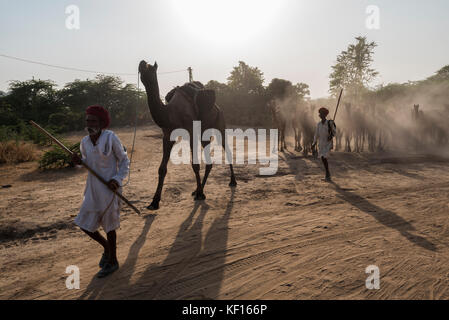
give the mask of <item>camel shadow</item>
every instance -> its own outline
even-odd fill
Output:
[[[229,221],[233,208],[235,192],[235,188],[232,188],[230,200],[228,202],[223,215],[221,217],[217,217],[212,224],[205,238],[202,253],[207,256],[212,255],[213,259],[208,260],[213,262],[206,269],[211,270],[209,278],[207,280],[207,289],[198,289],[196,292],[192,290],[192,294],[191,298],[196,299],[202,298],[203,299],[217,299],[220,293],[223,284],[226,261],[227,247],[229,235],[228,233],[229,227]]]
[[[197,201],[189,215],[180,227],[174,242],[165,260],[160,264],[150,264],[133,286],[127,289],[128,293],[126,298],[147,299],[159,299],[160,297],[169,296],[174,293],[169,291],[168,285],[177,277],[182,274],[183,270],[188,267],[191,262],[198,254],[201,250],[202,232],[203,222],[209,207],[206,203]],[[200,212],[194,223],[193,220],[199,208]]]
[[[108,294],[106,285],[116,282],[120,282],[125,286],[129,286],[131,277],[134,272],[137,259],[140,251],[146,241],[147,235],[156,216],[155,214],[151,214],[144,217],[145,223],[140,234],[130,248],[127,258],[116,273],[104,279],[99,279],[94,275],[85,291],[78,299],[88,299],[105,298]]]
[[[354,193],[341,188],[337,183],[331,182],[338,194],[337,196],[341,199],[349,203],[363,212],[370,215],[383,225],[396,230],[409,241],[427,250],[434,251],[438,251],[435,245],[423,237],[410,233],[416,230],[411,223],[391,211],[383,209],[371,203],[364,198]]]
[[[186,299],[205,300],[215,299],[219,296],[223,281],[228,239],[228,223],[233,207],[235,188],[231,188],[231,195],[223,215],[214,219],[202,243],[202,233],[203,221],[209,207],[206,203],[195,203],[194,207],[188,217],[181,226],[174,242],[166,259],[159,265],[150,265],[134,286],[129,298],[146,299]],[[200,212],[192,226],[193,219],[199,208]]]

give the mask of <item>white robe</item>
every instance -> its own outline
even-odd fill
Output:
[[[314,138],[314,144],[318,142],[318,153],[320,158],[322,157],[327,158],[329,154],[329,153],[333,148],[333,139],[329,141],[329,123],[328,125],[329,120],[326,120],[324,124],[323,124],[321,120],[317,125],[316,132]],[[331,125],[331,127],[334,137],[336,133],[335,127]]]
[[[120,199],[106,186],[97,178],[89,172],[85,189],[83,202],[78,215],[75,219],[75,224],[86,231],[96,232],[101,225],[106,233],[118,229],[120,225]],[[122,182],[126,177],[129,171],[129,159],[119,139],[115,133],[109,130],[103,130],[95,146],[93,144],[89,136],[84,137],[80,144],[80,148],[83,162],[84,162],[107,182],[112,179],[116,180],[120,185],[118,192],[122,193]]]

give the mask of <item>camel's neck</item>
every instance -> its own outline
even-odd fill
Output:
[[[147,99],[150,112],[154,121],[159,127],[164,128],[169,127],[168,115],[164,105],[160,97],[160,93],[158,84],[157,80],[153,82],[144,83],[147,95]]]

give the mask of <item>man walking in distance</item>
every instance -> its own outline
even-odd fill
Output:
[[[99,264],[101,269],[96,276],[100,278],[107,276],[119,268],[116,252],[116,230],[120,225],[120,199],[98,179],[89,172],[84,193],[84,199],[78,215],[75,219],[75,223],[89,236],[103,247],[104,251]],[[86,111],[86,129],[90,135],[83,138],[80,144],[81,160],[75,152],[72,160],[75,164],[79,164],[83,161],[107,181],[110,189],[121,191],[122,181],[127,175],[129,171],[129,160],[126,152],[119,139],[114,132],[105,129],[110,125],[110,117],[108,111],[100,106],[89,106]],[[101,226],[106,233],[106,239],[98,230]]]
[[[324,165],[326,171],[326,175],[325,180],[329,182],[331,181],[331,177],[328,164],[328,159],[329,153],[333,148],[333,138],[336,133],[336,128],[334,122],[331,120],[327,120],[326,118],[329,113],[329,110],[325,108],[321,108],[319,111],[319,116],[321,120],[317,125],[316,132],[314,138],[313,147],[315,147],[318,141],[319,149],[318,155],[321,159]]]

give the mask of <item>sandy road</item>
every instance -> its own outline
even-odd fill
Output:
[[[101,250],[74,227],[72,222],[80,203],[86,172],[73,170],[39,173],[35,164],[2,167],[0,179],[14,186],[10,189],[0,189],[1,213],[0,298],[7,299],[285,299],[449,299],[449,228],[448,205],[449,183],[448,162],[443,158],[406,155],[364,155],[335,153],[330,162],[334,177],[334,185],[322,181],[323,173],[319,162],[288,151],[280,157],[278,175],[271,177],[258,176],[257,166],[237,165],[236,170],[239,186],[233,190],[228,187],[229,177],[228,168],[223,165],[214,167],[205,190],[207,201],[195,203],[190,194],[194,187],[194,176],[189,165],[170,165],[160,210],[138,217],[128,208],[123,209],[121,229],[118,234],[120,270],[106,279],[95,279]],[[150,202],[157,180],[157,170],[161,154],[159,133],[155,127],[140,128],[130,184],[125,191],[126,196],[142,209]],[[81,290],[68,290],[65,285],[65,267],[76,264],[81,270]],[[381,290],[368,290],[365,286],[365,267],[376,264],[380,269]],[[132,141],[132,129],[117,130],[125,145],[130,146]],[[73,135],[68,138],[75,141],[81,136]]]

